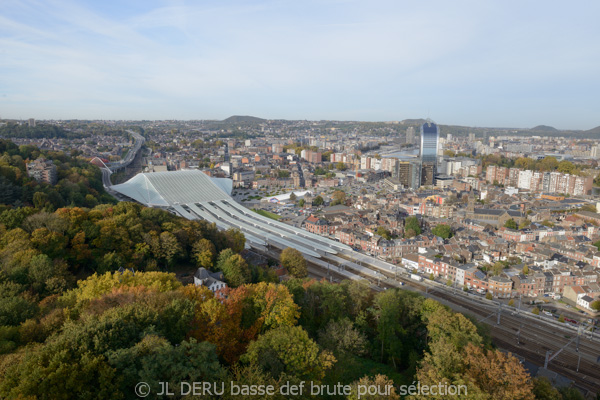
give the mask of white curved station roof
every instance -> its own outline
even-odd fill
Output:
[[[229,179],[214,179],[198,170],[182,170],[175,171],[148,173],[141,173],[124,183],[110,188],[130,198],[148,206],[168,207],[183,217],[191,220],[201,218],[211,223],[215,223],[219,229],[238,228],[246,235],[247,244],[261,249],[267,244],[283,249],[287,247],[295,248],[308,256],[319,258],[324,254],[335,254],[339,252],[350,251],[350,247],[306,231],[265,217],[250,211],[237,203],[230,196],[233,182]]]
[[[121,184],[112,186],[111,189],[148,206],[162,206],[166,207],[178,204],[196,203],[207,201],[212,201],[230,198],[229,194],[232,188],[232,181],[228,179],[215,179],[198,170],[180,170],[178,171],[170,171],[138,174],[126,182]]]

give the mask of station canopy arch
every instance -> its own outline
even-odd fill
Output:
[[[178,171],[171,171],[147,173],[140,173],[126,182],[121,184],[112,186],[111,189],[147,206],[156,207],[170,207],[174,205],[196,203],[229,199],[232,188],[232,180],[222,178],[213,178],[198,170],[180,170]]]

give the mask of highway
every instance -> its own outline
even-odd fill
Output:
[[[125,131],[133,136],[135,140],[133,147],[129,150],[125,158],[119,162],[113,163],[103,168],[101,167],[103,184],[106,189],[110,188],[112,185],[110,178],[113,172],[115,172],[130,165],[133,161],[140,150],[145,140],[145,138],[138,133],[131,130]]]

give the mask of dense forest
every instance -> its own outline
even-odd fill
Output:
[[[17,146],[13,142],[6,140],[0,140],[0,205],[21,206],[33,206],[51,211],[64,206],[91,207],[103,203],[115,203],[114,199],[105,192],[102,183],[101,171],[86,159],[77,157],[73,157],[62,152],[40,150],[36,146],[28,145]],[[52,160],[57,168],[58,181],[56,185],[51,185],[36,182],[33,178],[27,177],[26,162],[35,160],[40,157]]]
[[[35,201],[24,207],[23,197],[4,204],[0,216],[0,399],[137,399],[136,383],[148,382],[152,398],[198,398],[191,395],[180,397],[181,382],[226,382],[224,394],[206,395],[201,398],[262,399],[311,398],[309,394],[294,396],[280,394],[285,385],[311,382],[332,388],[339,384],[351,386],[351,391],[340,396],[316,395],[311,397],[359,399],[361,385],[393,386],[386,396],[362,394],[363,399],[401,398],[401,386],[419,381],[421,385],[465,385],[468,399],[581,399],[574,389],[555,390],[547,380],[531,379],[517,359],[494,348],[484,328],[435,301],[405,290],[372,291],[367,281],[348,281],[338,284],[306,278],[294,278],[281,282],[268,265],[255,266],[244,256],[245,235],[236,230],[220,231],[211,223],[181,219],[165,211],[131,203],[78,205],[76,199],[62,204]],[[2,178],[17,188],[31,183],[23,176],[22,161],[35,156],[36,148],[19,148],[2,141]],[[199,267],[222,272],[229,287],[217,296],[207,288],[183,284],[172,271],[188,270],[191,274]],[[75,158],[59,154],[45,154],[59,164],[62,171],[58,185],[46,187],[32,193],[58,193],[62,198],[61,183],[94,171]],[[230,381],[240,385],[272,385],[275,394],[242,395],[230,392]],[[161,382],[168,382],[175,396],[158,396]],[[425,395],[412,395],[412,399],[431,398]],[[89,179],[83,187],[92,194]],[[97,196],[105,196],[100,186]]]
[[[143,134],[143,129],[137,126],[123,127],[119,127],[102,123],[96,123],[89,121],[62,121],[61,126],[45,123],[38,123],[34,126],[10,122],[0,125],[0,137],[4,138],[57,139],[78,139],[88,137],[92,135],[126,136],[125,129],[133,129]]]
[[[49,124],[39,124],[33,127],[26,124],[9,123],[0,126],[0,137],[11,138],[60,138],[71,139],[84,137],[89,135],[80,132],[76,132],[70,131],[58,126]]]

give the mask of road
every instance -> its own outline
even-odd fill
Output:
[[[135,140],[133,147],[129,151],[124,159],[116,163],[112,163],[106,168],[101,168],[103,184],[106,189],[110,188],[112,185],[110,178],[113,172],[115,172],[130,165],[133,161],[140,150],[145,140],[145,138],[138,133],[131,130],[125,131],[133,136]]]

